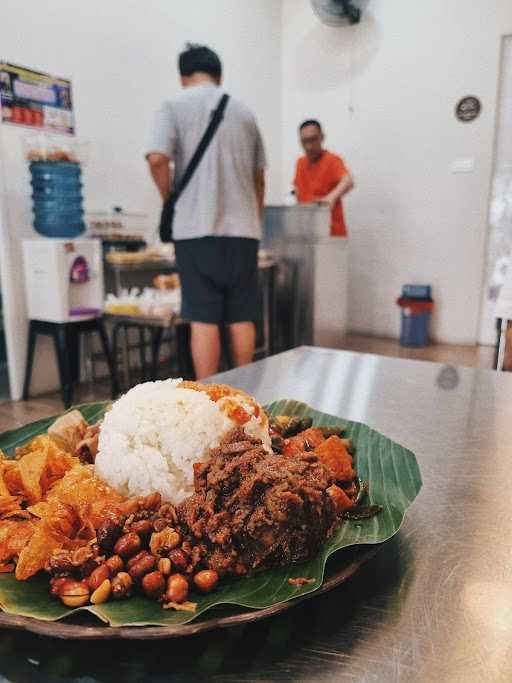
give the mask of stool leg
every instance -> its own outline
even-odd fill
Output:
[[[56,328],[53,334],[56,351],[61,387],[62,399],[66,409],[71,406],[73,393],[72,388],[72,383],[68,358],[67,355],[67,338],[66,329],[63,325]]]
[[[29,324],[27,354],[22,399],[24,400],[28,400],[30,387],[33,364],[34,358],[37,335],[35,321],[30,320]]]
[[[79,383],[81,378],[80,375],[80,358],[79,345],[80,347],[79,339],[80,335],[72,324],[66,327],[66,340],[67,360],[71,383]]]
[[[151,378],[154,382],[156,380],[158,371],[158,367],[159,355],[163,331],[163,327],[156,327],[151,329],[151,343],[152,357]]]
[[[115,323],[113,327],[112,334],[112,354],[114,374],[116,379],[116,384],[119,392],[118,367],[118,341],[120,325],[119,323]]]
[[[270,356],[277,353],[276,346],[276,333],[277,329],[276,320],[276,289],[275,284],[276,278],[277,266],[273,265],[268,271],[268,314],[269,312],[268,329],[269,340],[268,348]]]
[[[103,320],[99,319],[97,321],[97,327],[101,342],[102,347],[110,373],[111,381],[111,388],[112,398],[116,398],[119,393],[116,365],[113,358]]]
[[[176,338],[176,351],[178,368],[178,375],[183,378],[188,379],[195,379],[195,376],[191,354],[190,343],[190,325],[187,323],[183,323],[175,326]]]
[[[129,334],[129,326],[124,324],[123,329],[123,367],[124,383],[127,390],[131,387],[130,362]]]
[[[93,373],[93,352],[90,345],[90,336],[88,331],[80,336],[79,341],[79,349],[80,367],[84,368],[84,374],[85,380],[89,386],[93,385],[94,376]]]
[[[139,351],[140,359],[141,377],[144,381],[147,376],[146,354],[145,347],[146,337],[145,332],[145,328],[141,326],[139,328]]]

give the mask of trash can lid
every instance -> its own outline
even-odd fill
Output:
[[[406,298],[410,298],[426,300],[431,300],[431,285],[425,284],[404,284],[402,287],[402,291],[401,296]]]
[[[419,299],[401,297],[395,301],[399,307],[411,309],[412,312],[417,313],[423,313],[432,311],[434,306],[434,302],[430,299],[423,300]]]

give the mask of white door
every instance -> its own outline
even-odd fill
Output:
[[[478,340],[480,344],[496,344],[496,321],[494,317],[494,308],[497,296],[512,256],[512,36],[504,36],[502,43],[502,51],[499,94],[497,105],[497,123],[491,196],[489,214],[486,269],[481,307],[481,319]]]

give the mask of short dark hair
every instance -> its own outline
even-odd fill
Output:
[[[221,62],[217,54],[212,50],[206,46],[202,45],[187,43],[184,51],[180,53],[178,60],[179,71],[181,76],[190,76],[197,72],[206,73],[216,80],[220,79],[222,72],[222,67]]]
[[[299,133],[304,128],[308,126],[314,125],[315,126],[321,131],[322,131],[322,127],[319,121],[315,119],[307,119],[300,124],[299,129]]]

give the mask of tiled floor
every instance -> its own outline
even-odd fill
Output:
[[[411,359],[423,360],[457,365],[493,369],[495,348],[487,346],[470,346],[439,344],[433,344],[425,348],[402,347],[397,340],[370,337],[359,335],[348,335],[345,339],[342,347],[347,350]]]
[[[27,401],[7,401],[0,403],[0,432],[18,427],[41,418],[61,413],[64,409],[58,392],[35,397]],[[106,400],[110,399],[110,382],[97,382],[93,389],[92,385],[84,385],[77,387],[73,399],[75,403]]]
[[[494,349],[490,347],[475,347],[436,344],[425,348],[411,348],[401,347],[397,341],[354,335],[348,335],[344,341],[343,348],[349,350],[391,356],[484,368],[492,368]],[[0,404],[0,431],[17,427],[29,422],[51,415],[60,413],[63,409],[59,393],[52,393],[32,399],[26,402],[17,402],[7,401]],[[74,398],[75,403],[99,400],[106,400],[110,398],[108,382],[98,382],[93,385],[84,385],[77,388]]]

